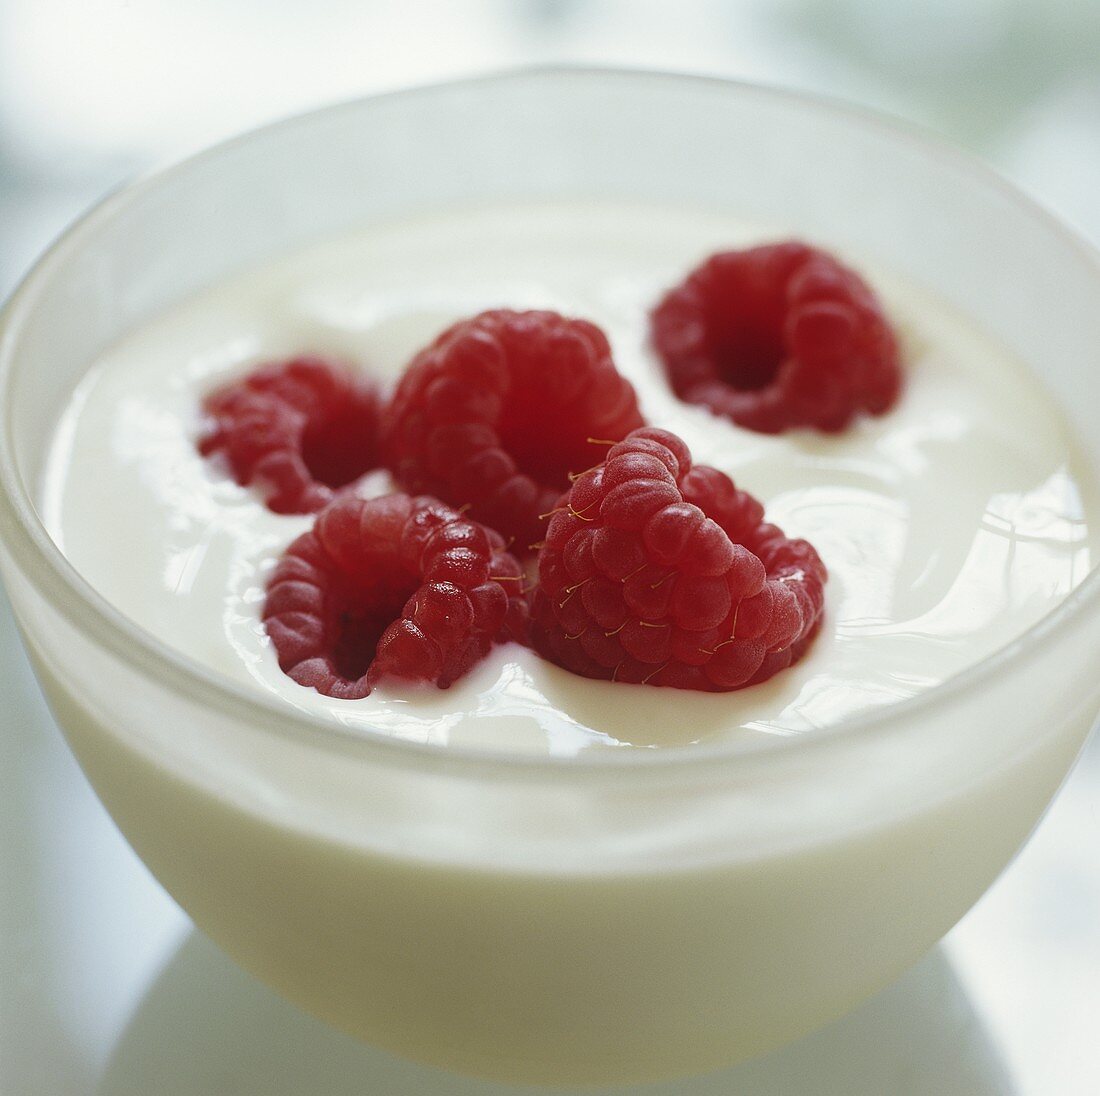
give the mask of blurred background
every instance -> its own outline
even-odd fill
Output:
[[[777,83],[849,99],[913,120],[976,150],[1096,238],[1100,238],[1100,3],[1085,0],[774,0],[312,0],[0,0],[0,293],[4,292],[51,237],[94,198],[140,169],[256,123],[337,99],[502,66],[563,61],[682,69]]]
[[[255,124],[342,98],[511,65],[561,62],[656,67],[731,76],[824,93],[903,117],[972,149],[1100,244],[1100,0],[616,0],[0,0],[0,299],[59,231],[98,197],[139,171]],[[0,1091],[5,1096],[335,1095],[355,1092],[499,1094],[497,1087],[448,1082],[386,1060],[310,1021],[252,982],[202,940],[129,852],[88,789],[44,710],[0,595],[0,774]],[[1095,742],[1030,846],[1000,882],[921,967],[855,1016],[775,1060],[689,1089],[697,1093],[874,1096],[1091,1096],[1100,1091],[1100,743]]]

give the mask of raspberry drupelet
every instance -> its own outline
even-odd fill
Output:
[[[700,404],[748,429],[769,434],[803,426],[829,433],[843,431],[861,413],[881,415],[893,406],[901,391],[902,377],[897,340],[874,294],[858,275],[824,251],[793,241],[713,254],[664,297],[651,314],[652,339],[676,394],[686,401]]]
[[[387,410],[384,442],[388,462],[400,486],[409,491],[430,493],[455,506],[469,506],[469,515],[511,537],[518,553],[541,540],[546,524],[544,517],[569,483],[569,476],[599,462],[607,448],[592,439],[616,441],[643,423],[632,385],[615,368],[607,338],[597,326],[548,311],[493,310],[455,324],[412,360]]]
[[[447,687],[472,668],[496,641],[526,638],[528,608],[523,593],[523,571],[498,535],[432,498],[394,494],[368,500],[345,494],[319,513],[313,528],[290,544],[269,581],[263,619],[283,671],[298,683],[338,699],[355,699],[367,696],[380,680],[391,677]]]
[[[316,357],[304,356],[261,366],[243,378],[221,387],[206,398],[202,407],[208,423],[197,445],[204,456],[224,459],[237,484],[259,488],[269,509],[277,513],[310,513],[331,502],[337,490],[376,467],[379,400],[373,387],[341,367]]]
[[[577,479],[552,516],[538,560],[538,584],[533,598],[532,637],[537,651],[560,666],[585,677],[712,691],[727,691],[764,681],[802,656],[820,625],[827,569],[807,541],[790,539],[763,519],[762,505],[714,467],[694,466],[684,441],[667,431],[649,427],[637,430],[608,451],[606,461]]]

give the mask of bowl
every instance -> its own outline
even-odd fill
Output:
[[[1093,571],[1055,611],[1000,651],[927,693],[817,733],[659,751],[602,751],[555,759],[436,748],[326,724],[200,667],[126,620],[74,571],[44,530],[35,499],[52,423],[94,355],[146,318],[233,272],[328,235],[442,206],[546,198],[655,201],[731,212],[864,255],[937,292],[1020,357],[1047,384],[1094,466],[1100,459],[1100,266],[1095,255],[1038,208],[969,158],[868,115],[803,96],[723,81],[634,72],[536,69],[417,89],[339,105],[240,137],[118,192],[73,227],[36,266],[6,307],[0,328],[0,566],[30,657],[55,716],[95,790],[134,849],[199,927],[238,962],[303,1008],[381,1047],[444,1067],[508,1081],[609,1084],[704,1072],[769,1050],[833,1019],[901,974],[960,918],[1021,847],[1076,758],[1100,707],[1100,575]]]

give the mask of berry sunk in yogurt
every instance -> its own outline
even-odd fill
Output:
[[[1023,366],[935,298],[864,263],[856,263],[892,323],[906,370],[905,394],[887,413],[856,416],[840,434],[794,429],[768,436],[676,396],[649,333],[649,310],[716,246],[747,247],[776,235],[719,216],[668,208],[552,203],[466,210],[372,228],[234,277],[145,324],[94,362],[61,418],[44,482],[43,509],[50,530],[72,563],[102,595],[146,629],[196,661],[337,726],[428,742],[563,754],[608,746],[675,747],[742,736],[810,733],[933,687],[1016,638],[1062,600],[1089,569],[1092,492],[1057,408]],[[515,641],[498,642],[446,691],[382,684],[355,702],[324,695],[287,677],[263,620],[265,599],[278,559],[314,525],[315,513],[274,513],[254,481],[244,483],[199,452],[203,400],[250,375],[259,365],[307,354],[351,364],[365,389],[391,393],[409,362],[446,328],[480,312],[508,307],[585,318],[604,332],[617,370],[631,384],[641,417],[683,439],[697,464],[715,467],[763,503],[767,522],[814,546],[830,576],[819,630],[800,661],[760,684],[725,695],[591,679],[569,671]],[[358,499],[388,494],[401,485],[376,466],[353,484]],[[294,469],[293,489],[310,489],[302,469]]]
[[[832,433],[846,429],[859,414],[883,415],[894,406],[902,389],[902,367],[897,340],[873,292],[861,278],[830,255],[796,240],[713,254],[663,297],[651,316],[653,341],[675,391],[684,399],[705,406],[745,428],[770,434],[801,426]]]
[[[377,681],[390,677],[447,687],[468,672],[497,640],[526,640],[527,605],[523,593],[523,572],[517,560],[505,550],[502,536],[432,499],[395,493],[366,501],[348,494],[322,510],[313,529],[296,539],[287,549],[269,582],[262,616],[282,668],[294,681],[330,697],[352,700],[367,696]]]
[[[669,432],[651,427],[634,431],[610,449],[606,461],[577,478],[549,520],[533,592],[535,646],[548,658],[582,676],[613,681],[720,692],[756,685],[784,670],[803,655],[821,624],[826,571],[814,547],[804,540],[792,540],[763,519],[763,506],[717,469],[694,464],[685,442]]]
[[[258,489],[270,510],[279,513],[309,513],[332,501],[336,490],[362,477],[376,466],[379,403],[375,389],[367,381],[318,358],[304,357],[268,364],[210,393],[201,404],[208,423],[197,441],[202,455],[224,462],[237,483]]]
[[[573,476],[600,462],[606,454],[606,441],[617,441],[644,423],[633,386],[617,369],[605,333],[593,323],[544,310],[515,311],[496,308],[452,325],[415,357],[401,377],[386,413],[385,446],[388,463],[401,486],[410,491],[435,495],[452,505],[468,507],[470,515],[511,538],[517,550],[524,553],[543,538],[547,517]]]

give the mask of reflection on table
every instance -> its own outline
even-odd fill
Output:
[[[197,1093],[231,1093],[235,1096],[359,1096],[363,1093],[410,1096],[503,1096],[507,1093],[551,1093],[546,1089],[520,1089],[458,1077],[397,1059],[340,1034],[288,1004],[237,967],[200,933],[193,932],[146,994],[115,1048],[96,1096],[193,1096]],[[1013,1091],[996,1054],[941,950],[937,950],[890,988],[846,1018],[768,1058],[704,1078],[614,1091],[652,1096],[791,1096],[802,1093],[827,1096],[1008,1096]]]

